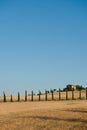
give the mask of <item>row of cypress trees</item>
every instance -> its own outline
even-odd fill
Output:
[[[48,94],[46,90],[45,91],[45,101],[48,101]],[[31,95],[31,101],[34,101],[34,92],[32,90]],[[4,91],[3,94],[3,101],[6,102],[6,95]],[[39,93],[38,96],[39,96],[38,100],[41,101],[41,91],[39,89]],[[61,90],[59,88],[59,100],[62,100],[61,95]],[[18,100],[16,101],[20,102],[21,101],[20,97],[20,93],[18,91]],[[66,89],[66,100],[69,100],[68,95],[68,91]],[[28,95],[27,96],[27,91],[25,91],[25,101],[28,101],[27,97]],[[74,91],[72,89],[72,100],[76,99],[74,97]],[[81,99],[82,98],[81,93],[81,89],[79,92],[79,99]],[[54,92],[53,91],[51,92],[52,96],[52,100],[54,100]],[[13,102],[13,98],[11,93],[11,96],[10,101]],[[87,98],[87,88],[86,90],[86,100]]]

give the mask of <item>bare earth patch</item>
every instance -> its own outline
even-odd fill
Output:
[[[76,100],[72,101],[50,101],[32,102],[19,102],[9,103],[11,102],[4,103],[0,103],[0,130],[87,130],[87,101],[85,100]]]

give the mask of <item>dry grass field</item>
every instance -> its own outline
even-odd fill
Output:
[[[69,100],[67,101],[50,101],[32,102],[12,102],[14,103],[8,102],[4,103],[0,103],[0,130],[87,130],[87,101],[85,100],[72,100],[74,101]]]

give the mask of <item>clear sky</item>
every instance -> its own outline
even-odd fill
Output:
[[[40,89],[40,90],[44,91],[45,89],[49,90],[53,88],[59,89],[64,87],[68,84],[78,84],[82,85],[86,87],[87,85],[87,0],[0,0],[0,95],[4,90],[8,94],[12,93],[16,94],[19,90],[23,94],[24,90],[26,90],[30,93],[32,89],[36,92]]]

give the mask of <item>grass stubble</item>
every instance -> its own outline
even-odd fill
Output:
[[[12,102],[0,103],[0,130],[87,130],[87,100],[70,100],[66,101],[48,101],[24,102]]]

